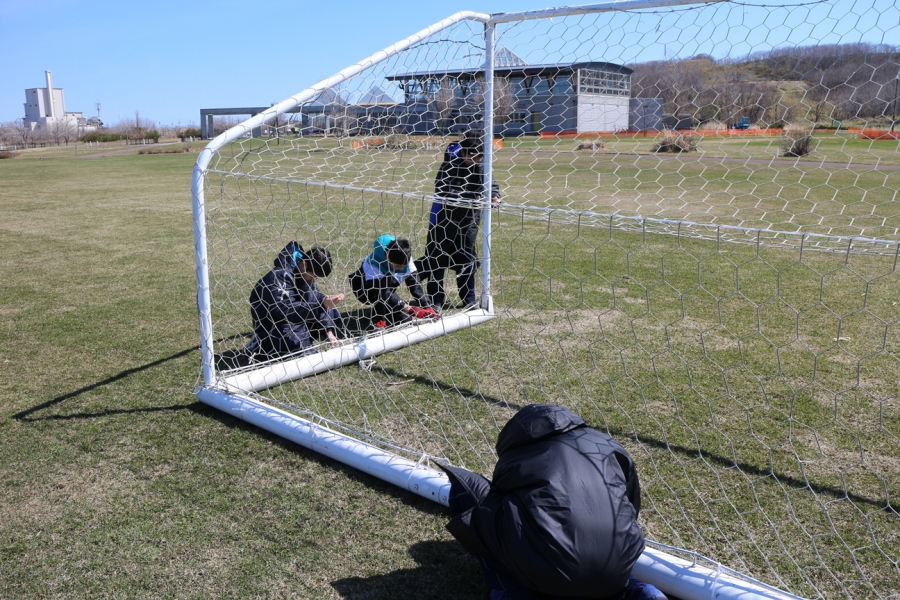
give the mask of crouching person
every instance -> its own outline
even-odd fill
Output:
[[[373,310],[372,320],[376,327],[381,328],[400,323],[413,317],[423,319],[440,319],[439,315],[431,306],[431,300],[426,296],[420,281],[415,264],[411,259],[411,247],[408,240],[385,234],[375,239],[373,252],[364,259],[359,269],[350,275],[349,279],[352,291],[360,302],[372,306]],[[404,281],[417,305],[405,301],[395,292]]]
[[[327,248],[315,247],[306,252],[297,242],[292,241],[281,250],[274,262],[274,268],[258,281],[250,295],[251,315],[259,352],[271,358],[311,350],[315,340],[329,340],[334,348],[339,344],[337,334],[341,317],[335,307],[344,299],[344,294],[326,295],[318,290],[316,279],[328,276],[332,270],[331,256]]]
[[[624,448],[607,435],[588,427],[582,419],[563,407],[552,405],[529,405],[517,413],[501,430],[497,443],[498,461],[491,481],[463,468],[445,467],[451,483],[450,502],[451,519],[447,527],[457,540],[480,559],[491,600],[541,600],[551,598],[600,598],[612,600],[666,600],[659,589],[631,577],[632,568],[644,549],[644,539],[637,521],[640,505],[639,480],[632,460]]]

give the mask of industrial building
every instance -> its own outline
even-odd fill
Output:
[[[67,111],[65,105],[65,97],[63,88],[53,88],[51,71],[45,71],[46,83],[46,88],[33,88],[25,90],[26,99],[24,123],[34,131],[52,132],[56,128],[65,127],[74,132],[82,133],[95,130],[100,124],[99,118],[85,119],[83,112]]]

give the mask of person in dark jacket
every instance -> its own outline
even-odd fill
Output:
[[[498,457],[492,481],[463,468],[444,466],[451,483],[450,498],[451,520],[446,527],[461,544],[480,559],[492,599],[537,600],[548,598],[601,598],[613,600],[666,600],[657,588],[630,577],[632,568],[644,549],[644,539],[637,521],[640,505],[640,486],[633,461],[625,449],[612,438],[590,427],[570,410],[554,405],[529,405],[517,413],[501,430],[496,446]]]
[[[344,299],[344,294],[326,295],[318,290],[315,279],[328,276],[332,270],[331,256],[326,248],[314,247],[307,253],[297,241],[292,241],[281,250],[274,262],[274,268],[257,282],[250,295],[251,316],[259,352],[269,357],[274,357],[312,350],[313,340],[327,339],[334,346],[339,345],[337,335],[340,319],[336,306]]]
[[[382,328],[405,321],[412,317],[423,319],[439,319],[440,315],[431,307],[431,301],[426,295],[419,279],[415,263],[411,258],[411,247],[408,240],[385,234],[375,239],[373,252],[364,259],[359,269],[349,276],[351,288],[359,301],[373,307],[373,316],[372,320],[376,327]],[[396,292],[402,282],[405,282],[412,296],[417,302],[418,306],[402,300]]]
[[[448,268],[455,272],[458,291],[464,306],[475,304],[475,275],[478,264],[476,245],[484,197],[484,177],[482,167],[484,144],[482,137],[467,136],[460,142],[453,142],[448,146],[435,180],[435,201],[431,209],[425,256],[418,261],[422,268],[422,279],[427,281],[427,291],[435,305],[441,307],[445,304],[444,276]],[[491,202],[500,203],[499,186],[492,180]]]

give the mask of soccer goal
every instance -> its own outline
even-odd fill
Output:
[[[498,14],[459,12],[290,97],[212,140],[198,158],[192,183],[202,366],[199,400],[438,503],[447,504],[448,482],[436,464],[460,465],[490,477],[498,432],[515,411],[530,403],[561,403],[622,443],[637,463],[643,494],[641,522],[648,544],[634,574],[679,598],[889,598],[900,588],[900,517],[894,507],[900,488],[900,142],[896,126],[900,110],[900,12],[896,0],[826,1],[758,5],[653,0]],[[349,279],[383,233],[410,239],[414,258],[424,254],[433,212],[458,205],[480,210],[476,303],[463,305],[452,269],[445,276],[448,303],[439,321],[401,321],[380,329],[351,291]],[[345,293],[339,344],[318,343],[305,353],[273,357],[256,352],[249,300],[251,290],[289,241],[329,248],[334,272],[317,282],[325,294]],[[485,190],[496,180],[503,203],[440,198],[433,183],[450,145],[471,131],[492,140],[484,149]]]

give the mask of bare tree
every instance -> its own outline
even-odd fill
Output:
[[[63,123],[60,134],[67,147],[71,137],[75,136],[77,132],[77,124],[71,120],[67,118],[63,119]]]
[[[17,145],[18,138],[17,133],[12,122],[0,124],[0,146],[4,146],[16,144]]]
[[[68,120],[65,116],[61,118],[55,118],[49,125],[49,132],[48,132],[57,146],[61,145],[61,141],[64,137],[69,124]]]
[[[435,121],[436,127],[442,135],[447,126],[447,122],[450,118],[455,96],[454,91],[454,85],[457,79],[444,76],[437,83],[433,91],[427,95],[430,108],[435,115]]]
[[[494,79],[493,100],[493,110],[495,123],[501,125],[508,123],[516,107],[517,100],[513,91],[510,79],[506,77],[497,77]]]
[[[15,132],[18,139],[21,139],[23,146],[27,146],[29,138],[33,140],[33,132],[30,125],[25,122],[24,118],[13,120],[12,127]]]

